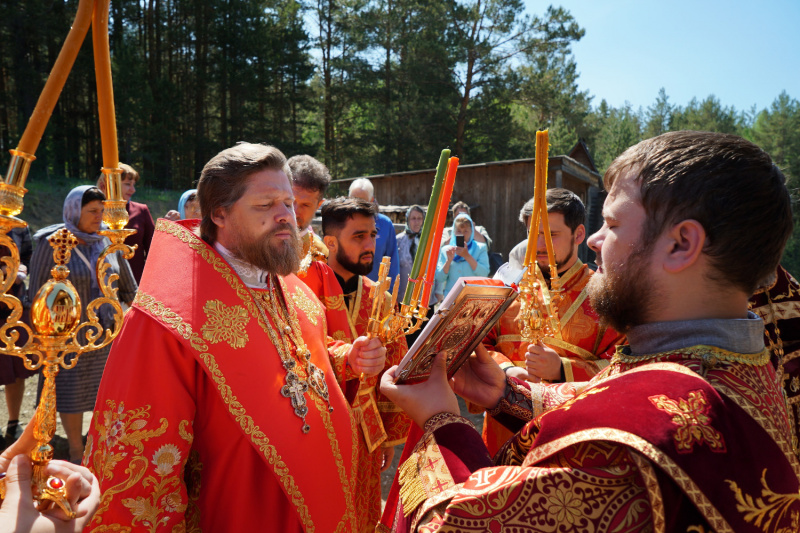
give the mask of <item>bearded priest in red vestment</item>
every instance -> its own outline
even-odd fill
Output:
[[[349,408],[334,375],[326,345],[325,314],[313,294],[295,275],[299,250],[286,158],[272,146],[243,143],[219,153],[204,168],[197,188],[203,218],[199,228],[160,220],[140,288],[110,355],[96,405],[84,460],[98,478],[104,495],[91,525],[93,531],[354,531],[358,518],[355,489],[357,436]],[[384,368],[385,351],[377,340],[357,338],[345,357],[354,372],[374,376]]]
[[[395,368],[385,372],[380,389],[426,429],[411,455],[399,468],[399,504],[384,515],[381,530],[410,531],[652,531],[785,533],[800,528],[800,464],[793,453],[786,404],[763,340],[763,321],[748,310],[748,298],[776,267],[792,228],[791,204],[784,177],[765,152],[738,136],[703,132],[672,132],[642,142],[629,149],[609,167],[604,180],[609,192],[603,210],[604,226],[588,240],[600,267],[588,286],[592,305],[602,320],[627,335],[628,345],[618,349],[610,365],[587,383],[528,383],[505,375],[483,348],[455,375],[455,392],[490,410],[490,414],[517,433],[492,461],[471,423],[458,416],[458,404],[446,378],[442,353],[437,356],[430,380],[416,385],[394,385]]]
[[[532,345],[530,358],[526,359],[529,343],[523,341],[517,319],[520,307],[519,300],[513,303],[483,341],[485,347],[508,375],[522,379],[543,380],[556,383],[587,381],[608,365],[617,345],[624,343],[625,337],[612,328],[601,324],[588,298],[587,286],[594,272],[578,258],[577,249],[585,237],[585,208],[580,198],[571,191],[561,188],[551,188],[546,191],[548,218],[559,276],[561,296],[558,306],[560,329],[555,336],[545,337],[542,343]],[[540,299],[544,302],[550,302],[550,273],[544,235],[540,233],[537,243],[536,272],[541,288]],[[489,416],[484,422],[482,437],[492,455],[514,434]],[[529,226],[530,211],[527,215]]]
[[[326,201],[322,208],[323,239],[330,252],[328,264],[333,270],[343,292],[350,329],[348,341],[366,333],[374,301],[372,291],[375,283],[365,276],[372,271],[376,242],[377,230],[375,220],[375,204],[358,199],[343,197]],[[395,446],[403,443],[411,423],[407,415],[375,389],[379,381],[378,377],[364,377],[355,391],[348,390],[347,399],[353,397],[353,412],[360,429],[358,471],[356,490],[356,507],[361,512],[358,532],[373,532],[380,518],[381,506],[380,473],[391,465]],[[408,349],[403,335],[386,345],[386,367],[398,364]],[[386,311],[391,304],[387,297],[385,303]]]

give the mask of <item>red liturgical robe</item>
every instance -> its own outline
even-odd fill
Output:
[[[353,531],[357,516],[353,489],[357,448],[355,427],[330,365],[323,309],[308,288],[293,275],[281,278],[273,293],[248,288],[218,253],[180,223],[159,220],[140,289],[112,350],[101,385],[84,460],[101,482],[102,501],[89,529],[96,531],[239,531],[310,532]],[[274,298],[278,292],[287,305],[282,317]]]
[[[545,338],[543,342],[557,352],[561,358],[566,382],[579,382],[589,380],[607,365],[617,346],[625,342],[625,337],[613,329],[601,326],[587,296],[586,287],[594,272],[579,260],[560,278],[563,293],[558,306],[561,330],[558,338]],[[516,319],[521,305],[517,299],[508,309],[483,341],[484,345],[502,367],[513,365],[525,367],[525,355],[528,344],[522,340]],[[483,439],[492,455],[511,437],[512,433],[487,416],[483,430]],[[549,292],[545,289],[542,296],[549,301]],[[545,286],[544,279],[540,277],[540,281]]]
[[[356,496],[357,508],[360,514],[358,532],[373,532],[380,518],[381,506],[381,488],[380,484],[382,457],[382,448],[391,447],[403,443],[411,425],[411,421],[405,413],[375,388],[382,374],[365,380],[361,383],[353,404],[355,416],[360,423],[359,456]],[[361,275],[356,293],[352,296],[347,314],[349,321],[351,341],[359,336],[366,335],[367,327],[373,302],[369,292],[376,283]],[[386,369],[398,364],[408,350],[404,335],[397,340],[386,345]]]
[[[511,428],[512,420],[523,426],[492,461],[469,421],[443,412],[431,419],[409,458],[399,468],[399,505],[391,520],[383,519],[396,531],[452,532],[491,531],[662,531],[783,533],[797,530],[800,519],[800,466],[791,449],[787,412],[767,354],[738,354],[706,346],[698,346],[674,352],[627,359],[623,354],[587,384],[530,384],[510,378],[506,396],[493,413]],[[519,418],[522,402],[517,397],[533,401],[533,416],[552,401],[551,409],[524,424]]]

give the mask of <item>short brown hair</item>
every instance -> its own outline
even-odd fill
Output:
[[[321,162],[309,155],[297,155],[292,157],[288,160],[288,164],[292,171],[291,178],[292,184],[307,190],[317,192],[322,199],[331,181],[331,176],[327,167]]]
[[[291,180],[291,171],[288,166],[286,158],[282,152],[274,146],[242,142],[221,152],[212,158],[203,168],[197,187],[197,197],[199,201],[201,212],[200,235],[206,242],[214,243],[217,236],[217,227],[211,216],[217,209],[221,208],[227,211],[245,192],[251,174],[264,170],[272,170],[283,171]]]
[[[377,208],[374,203],[351,197],[340,197],[326,201],[321,207],[322,231],[324,236],[332,235],[336,236],[344,227],[349,219],[357,214],[367,217],[374,217],[377,212]]]
[[[451,211],[451,213],[454,217],[457,211],[460,209],[466,210],[467,214],[470,215],[471,211],[468,204],[462,201],[458,201],[452,206]]]
[[[733,285],[751,294],[764,279],[776,269],[792,229],[791,201],[784,176],[766,153],[754,144],[736,135],[705,132],[681,131],[667,133],[641,142],[625,151],[607,170],[604,181],[609,191],[618,177],[633,171],[641,188],[641,200],[647,219],[641,235],[641,243],[647,247],[669,226],[687,219],[697,220],[705,229],[707,237],[703,252],[709,257],[712,268],[711,280]]]
[[[139,182],[140,177],[139,173],[135,169],[129,165],[124,163],[120,163],[118,168],[122,169],[121,181],[131,180],[135,183]]]
[[[585,207],[580,198],[573,192],[563,188],[551,188],[546,190],[546,200],[548,213],[559,213],[563,215],[565,224],[568,226],[573,234],[579,226],[585,223],[586,216]]]

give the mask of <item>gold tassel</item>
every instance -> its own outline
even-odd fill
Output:
[[[406,517],[413,513],[418,506],[426,500],[427,496],[422,480],[419,474],[418,461],[420,456],[419,452],[415,452],[400,467],[398,479],[400,486],[399,495],[403,505],[403,512]]]

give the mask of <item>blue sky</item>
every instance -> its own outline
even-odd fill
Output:
[[[603,98],[612,106],[619,107],[628,101],[636,108],[646,108],[654,102],[660,88],[664,87],[672,104],[685,105],[695,96],[700,101],[713,93],[724,106],[734,106],[738,111],[748,110],[755,104],[759,110],[769,106],[784,89],[793,98],[800,99],[800,0],[766,0],[745,2],[740,0],[661,0],[564,0],[553,4],[565,7],[586,31],[584,38],[573,47],[579,74],[579,87],[595,96],[591,103],[596,107]],[[542,14],[550,2],[525,0],[528,14]]]

